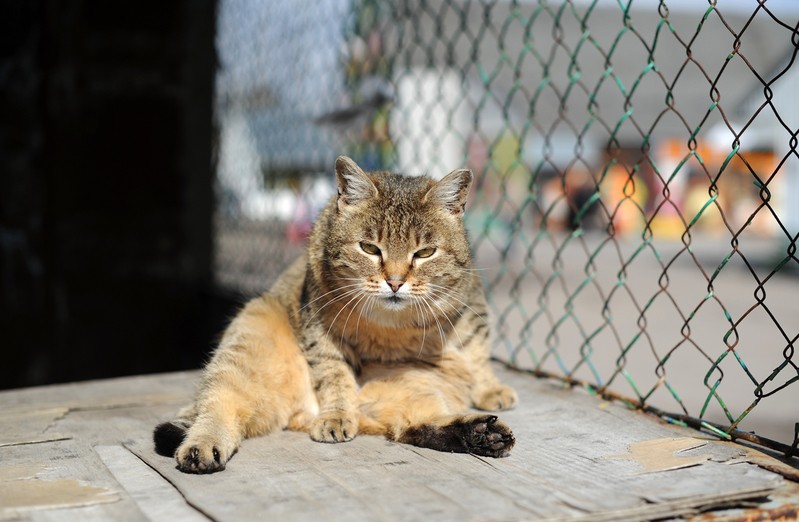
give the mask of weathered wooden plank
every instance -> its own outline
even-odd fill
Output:
[[[174,410],[181,401],[149,403],[152,397],[160,396],[158,386],[161,376],[151,379],[151,385],[130,385],[130,379],[118,389],[107,381],[85,384],[99,396],[94,397],[79,386],[64,385],[5,393],[1,404],[6,408],[0,416],[8,420],[19,419],[20,425],[16,430],[18,443],[0,448],[0,489],[21,497],[19,490],[26,496],[24,506],[18,499],[13,502],[0,502],[0,519],[16,519],[42,521],[137,521],[149,519],[92,448],[95,444],[114,444],[132,438],[149,438],[153,426],[159,416]],[[182,386],[191,391],[191,379],[180,376]],[[35,402],[28,395],[40,396],[42,403]],[[146,383],[147,379],[135,378],[133,383]],[[25,404],[29,404],[32,411],[24,414]],[[82,390],[76,396],[69,393],[76,388]],[[144,406],[128,406],[143,400]],[[182,390],[179,395],[186,398],[190,395]],[[177,381],[172,376],[167,381]],[[26,488],[35,488],[27,493]]]
[[[116,483],[91,449],[73,439],[54,442],[0,448],[0,460],[4,469],[13,471],[4,473],[0,488],[0,518],[18,518],[34,520],[116,520],[127,521],[142,520],[142,515]]]
[[[150,436],[155,423],[169,418],[191,394],[197,374],[173,374],[1,393],[0,414],[13,421],[15,414],[31,428],[20,432],[46,438],[57,433],[70,440],[0,447],[1,477],[35,473],[39,480],[73,480],[82,485],[101,488],[117,496],[117,502],[73,508],[12,511],[0,506],[0,517],[17,516],[32,520],[142,520],[153,519],[190,520],[205,516],[220,521],[263,519],[297,520],[402,520],[421,517],[439,520],[532,520],[634,520],[677,516],[733,500],[765,495],[781,486],[783,478],[748,463],[740,446],[683,439],[698,436],[696,432],[667,425],[616,404],[609,404],[580,392],[500,369],[503,378],[519,390],[522,404],[515,410],[500,415],[514,430],[518,443],[509,459],[486,459],[468,455],[448,454],[391,443],[377,437],[362,436],[347,444],[317,444],[301,433],[284,432],[246,441],[225,472],[207,476],[185,475],[176,470],[174,460],[155,455]],[[658,451],[677,468],[658,471],[634,449],[649,440],[647,455]],[[24,421],[26,407],[35,414]],[[678,447],[694,447],[676,454]]]
[[[225,473],[211,477],[186,477],[154,455],[146,444],[134,447],[141,457],[155,466],[189,498],[196,498],[206,512],[244,520],[256,513],[300,520],[348,514],[348,520],[403,519],[413,516],[435,516],[443,521],[477,517],[507,519],[597,516],[639,518],[648,512],[658,516],[677,515],[698,507],[764,494],[781,484],[782,478],[751,466],[739,469],[722,464],[741,454],[733,448],[709,442],[701,447],[703,465],[685,469],[642,474],[646,469],[634,459],[607,458],[628,452],[631,443],[686,434],[616,405],[510,373],[506,376],[520,390],[523,402],[518,409],[501,415],[514,429],[518,442],[511,458],[496,460],[446,454],[394,444],[363,436],[350,443],[332,446],[312,443],[304,434],[282,433],[246,442]],[[261,500],[246,499],[246,493],[237,486],[242,480],[264,494]],[[222,499],[213,497],[214,492],[225,491]]]
[[[94,450],[119,483],[132,498],[145,516],[151,520],[177,520],[189,522],[207,522],[209,519],[187,504],[184,498],[166,481],[127,449],[117,445],[95,446]]]
[[[47,429],[68,412],[68,408],[58,407],[29,411],[7,411],[0,414],[0,447],[21,444],[26,444],[62,440],[70,438],[70,436],[51,432],[45,433]]]
[[[193,393],[198,372],[176,372],[161,374],[52,385],[25,389],[0,391],[0,414],[14,414],[55,408],[78,409],[93,409],[114,408],[129,405],[161,404],[188,401]]]

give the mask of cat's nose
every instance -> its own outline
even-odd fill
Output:
[[[389,285],[394,293],[396,293],[404,283],[404,281],[403,280],[390,278],[391,279],[386,279],[387,284]]]

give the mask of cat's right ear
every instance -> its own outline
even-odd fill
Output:
[[[369,199],[375,198],[379,195],[377,189],[369,177],[351,158],[344,156],[339,156],[336,161],[336,173],[338,189],[338,209],[341,210],[349,205],[353,205]]]

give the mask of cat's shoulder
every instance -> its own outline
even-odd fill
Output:
[[[303,285],[306,275],[308,260],[307,262],[307,252],[292,263],[288,268],[286,268],[270,289],[269,293],[276,298],[290,310],[298,308],[300,303]]]

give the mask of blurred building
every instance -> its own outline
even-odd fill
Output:
[[[677,216],[698,210],[700,184],[709,184],[732,150],[733,136],[747,121],[740,108],[762,102],[762,81],[771,81],[788,49],[793,49],[791,27],[774,21],[799,12],[796,3],[771,0],[765,8],[745,1],[728,2],[713,9],[701,2],[675,1],[662,6],[634,1],[626,12],[614,1],[539,2],[535,1],[482,3],[445,0],[409,0],[397,3],[333,0],[303,3],[301,9],[230,0],[221,2],[219,46],[221,59],[218,112],[222,127],[235,129],[239,145],[222,141],[219,177],[224,193],[251,215],[256,208],[264,218],[307,219],[308,212],[292,215],[291,207],[319,207],[307,196],[307,176],[329,180],[334,156],[348,152],[366,167],[438,176],[466,163],[478,173],[482,204],[499,211],[485,227],[508,220],[529,203],[530,194],[557,202],[546,218],[551,226],[569,228],[568,220],[580,214],[574,202],[590,203],[604,176],[616,177],[617,189],[633,178],[638,193],[623,201],[601,196],[606,212],[587,211],[585,227],[604,226],[600,215],[612,213],[619,232],[639,233],[645,225],[668,237],[677,237],[684,225]],[[696,230],[720,231],[722,211],[742,225],[758,203],[758,188],[749,185],[743,156],[736,156],[721,183],[730,183],[744,198],[714,201]],[[759,116],[748,128],[740,152],[757,151],[759,169],[775,168],[785,151],[770,141],[754,145],[755,137],[779,122]],[[788,92],[793,82],[786,75],[773,85]],[[794,178],[786,164],[775,186]],[[756,227],[760,234],[775,232],[771,223]],[[370,103],[376,92],[384,92],[383,105]],[[771,203],[778,213],[787,212],[776,197]],[[668,183],[670,201],[663,203],[664,184]],[[658,214],[648,222],[642,211]],[[739,40],[735,30],[747,26]],[[754,72],[744,61],[758,65]]]

